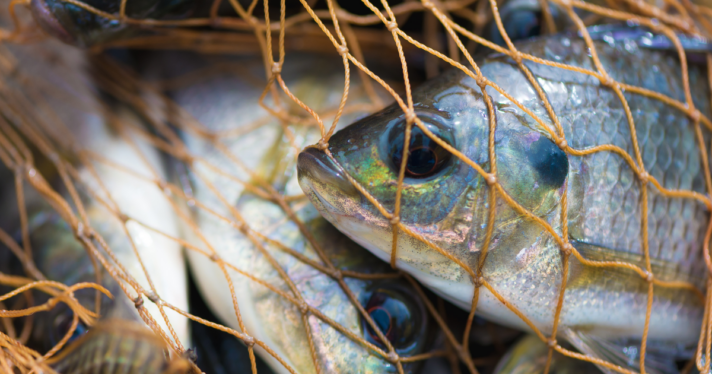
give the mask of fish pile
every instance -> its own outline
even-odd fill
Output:
[[[346,101],[342,60],[303,52],[289,53],[268,90],[263,56],[217,56],[175,51],[121,51],[94,58],[50,39],[37,45],[8,47],[21,72],[0,71],[11,97],[37,98],[57,116],[37,115],[37,122],[54,121],[67,125],[47,137],[59,150],[53,154],[27,130],[16,112],[0,110],[21,135],[11,142],[29,141],[35,165],[24,173],[24,159],[2,157],[0,229],[11,239],[0,242],[0,275],[25,276],[73,285],[95,281],[105,292],[79,290],[54,307],[35,315],[27,345],[38,352],[60,351],[45,363],[59,373],[123,372],[426,373],[474,372],[475,365],[500,374],[631,372],[678,373],[709,360],[695,351],[704,331],[708,268],[704,260],[709,221],[710,161],[705,147],[712,138],[709,81],[703,55],[712,51],[705,39],[635,24],[602,24],[579,30],[572,18],[586,16],[584,11],[567,13],[564,3],[552,2],[549,10],[560,33],[542,35],[543,12],[537,0],[510,0],[499,9],[505,36],[494,22],[484,32],[492,47],[476,56],[474,70],[452,68],[413,89],[410,114],[399,102],[383,107],[390,95],[352,73]],[[60,0],[33,0],[28,4],[39,25],[59,40],[82,47],[127,37],[141,31]],[[107,13],[125,12],[132,17],[182,19],[194,3],[177,0],[113,3],[96,0],[86,4]],[[380,67],[385,79],[400,79],[398,68]],[[67,106],[57,92],[72,92],[77,104]],[[37,302],[53,302],[58,294],[45,291]],[[134,71],[113,80],[106,71]],[[0,156],[15,148],[0,140]],[[16,248],[31,248],[31,262]],[[205,322],[221,324],[219,331],[205,327]],[[523,59],[504,52],[514,47]],[[488,354],[497,360],[482,365]],[[21,190],[25,209],[17,204]]]

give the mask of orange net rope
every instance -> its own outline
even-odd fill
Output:
[[[113,47],[152,49],[182,49],[205,53],[259,55],[266,77],[261,96],[252,98],[269,114],[242,128],[215,131],[204,126],[164,92],[205,78],[218,70],[250,75],[226,63],[158,85],[101,55],[92,59],[94,85],[141,116],[149,129],[138,128],[104,107],[96,113],[112,119],[112,128],[139,154],[148,174],[111,160],[96,151],[87,151],[64,131],[61,116],[50,114],[65,88],[26,73],[13,52],[46,38],[26,16],[27,0],[12,0],[7,7],[8,26],[0,32],[0,111],[0,161],[14,177],[22,241],[0,230],[0,240],[22,263],[26,274],[22,277],[0,273],[0,283],[12,290],[0,297],[0,371],[25,373],[47,368],[47,360],[63,349],[80,320],[90,326],[99,314],[82,306],[73,295],[83,287],[110,293],[96,283],[80,283],[70,286],[45,278],[35,267],[24,194],[31,188],[57,212],[93,260],[116,281],[149,327],[167,341],[174,355],[182,355],[186,350],[168,315],[179,315],[233,335],[247,345],[253,373],[257,371],[255,346],[278,362],[289,372],[297,372],[275,348],[254,337],[243,322],[231,273],[236,273],[269,289],[298,310],[316,372],[321,372],[311,319],[315,317],[403,372],[405,363],[446,355],[453,364],[453,372],[459,372],[458,360],[469,372],[476,373],[480,361],[471,357],[468,342],[481,287],[485,287],[549,345],[549,361],[554,351],[625,374],[633,371],[561,346],[556,340],[559,317],[564,305],[570,255],[585,266],[623,268],[636,273],[647,282],[647,314],[640,355],[640,373],[645,373],[645,351],[655,288],[693,289],[706,301],[695,362],[701,372],[709,371],[712,337],[710,281],[705,291],[690,283],[662,281],[654,275],[648,241],[649,191],[665,196],[696,201],[711,210],[712,177],[709,170],[707,142],[712,121],[695,106],[690,87],[687,58],[676,33],[712,36],[711,9],[688,0],[587,2],[570,0],[550,0],[565,13],[587,44],[595,69],[590,70],[551,61],[519,51],[506,34],[496,0],[406,1],[398,4],[361,2],[369,14],[353,14],[334,1],[264,2],[213,1],[209,17],[175,20],[133,19],[124,14],[128,0],[122,0],[119,14],[108,14],[76,0],[64,0],[107,19],[147,28],[153,33],[93,47],[97,51]],[[421,241],[466,270],[475,286],[471,311],[462,337],[451,331],[440,308],[411,277],[399,271],[381,274],[363,273],[338,268],[322,250],[294,208],[306,197],[281,194],[265,181],[259,181],[259,170],[246,170],[258,182],[234,181],[264,200],[277,205],[317,252],[313,259],[251,227],[252,222],[223,197],[224,215],[152,169],[150,160],[141,153],[141,141],[183,162],[198,176],[197,164],[229,177],[232,173],[187,149],[177,130],[203,140],[235,163],[228,168],[244,168],[235,152],[225,142],[273,122],[282,126],[292,148],[301,149],[293,134],[301,127],[318,129],[317,147],[325,151],[336,165],[340,163],[328,152],[328,141],[344,116],[374,112],[386,103],[382,90],[392,97],[408,119],[408,132],[413,125],[481,175],[488,184],[489,211],[486,238],[479,264],[473,268],[399,221],[405,169],[400,168],[394,211],[389,211],[351,175],[345,178],[393,224],[392,268],[396,268],[399,231]],[[474,79],[487,99],[489,86],[534,119],[559,147],[573,157],[608,151],[622,157],[638,180],[640,190],[641,240],[645,264],[588,260],[569,242],[567,204],[562,202],[560,231],[521,205],[498,182],[494,138],[496,123],[491,101],[485,100],[489,113],[488,168],[477,163],[434,135],[415,113],[408,57],[419,51],[424,54],[426,75],[435,76],[445,65],[457,68]],[[131,238],[130,221],[218,264],[227,285],[239,331],[198,317],[166,300],[149,278],[146,284],[136,280],[88,218],[87,203],[76,190],[84,183],[79,164],[98,181],[87,188],[90,202],[100,205],[120,222],[124,233]],[[564,268],[558,301],[552,309],[554,330],[545,334],[481,275],[493,231],[496,202],[503,202],[543,227],[559,245]],[[279,274],[280,287],[223,258],[203,237],[201,245],[169,234],[126,214],[91,165],[113,168],[162,190],[178,219],[200,238],[200,227],[181,205],[186,204],[232,226],[235,234],[249,239]],[[589,75],[614,92],[624,107],[633,143],[633,154],[611,143],[585,149],[571,148],[555,111],[538,82],[524,63],[528,61]],[[668,37],[676,47],[685,91],[683,101],[614,80],[601,63],[585,25],[603,20],[636,22]],[[637,139],[636,126],[624,93],[654,98],[687,115],[693,121],[708,195],[692,191],[667,189],[647,171]],[[403,277],[417,293],[445,339],[446,348],[411,356],[399,355],[358,300],[346,279],[387,279]],[[275,256],[282,252],[332,277],[386,347],[376,346],[307,303]],[[345,79],[336,105],[315,109],[308,98],[283,79],[290,52],[326,52],[341,59]],[[527,77],[545,106],[547,118],[542,118],[483,75],[472,55],[479,44],[510,57]],[[52,309],[60,302],[74,310],[70,331],[45,354],[26,347],[35,313]],[[365,62],[373,55],[400,66],[403,78],[395,81],[377,75]],[[40,159],[50,164],[67,191],[63,195],[43,177]],[[494,22],[505,40],[505,48],[480,37],[487,23]],[[424,13],[421,33],[404,31],[400,26],[414,14]],[[709,246],[712,224],[709,220],[703,252],[708,274],[712,274]],[[172,118],[156,117],[150,102],[159,102],[171,110]],[[26,291],[34,289],[51,296],[47,302],[36,306]],[[541,1],[548,33],[556,30],[546,1]],[[234,17],[217,13],[226,3],[234,12]],[[20,318],[24,325],[19,334],[11,320]],[[591,16],[583,20],[575,10],[586,11]],[[148,311],[144,298],[157,307]],[[447,34],[446,42],[432,35]],[[80,100],[70,105],[82,109]]]

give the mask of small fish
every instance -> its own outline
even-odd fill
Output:
[[[623,158],[609,151],[580,156],[565,153],[537,121],[488,85],[496,122],[494,144],[497,161],[496,179],[506,193],[561,235],[561,196],[565,189],[568,197],[568,240],[585,259],[600,261],[624,261],[645,268],[641,227],[641,190],[636,175]],[[338,131],[329,141],[330,156],[312,145],[299,155],[299,183],[321,214],[340,230],[384,260],[390,259],[393,236],[392,225],[346,178],[347,172],[390,213],[394,210],[398,171],[402,161],[406,121],[402,110],[395,105]],[[488,184],[480,174],[413,125],[402,193],[400,223],[472,268],[477,269],[486,236],[489,208]],[[560,247],[541,225],[517,212],[498,195],[495,205],[494,231],[482,272],[485,280],[544,333],[551,331],[562,278],[563,267]],[[586,266],[571,256],[559,331],[570,331],[569,339],[579,341],[581,336],[599,339],[640,338],[644,330],[648,285],[639,274],[620,268]],[[634,150],[625,110],[615,93],[591,76],[524,60],[557,114],[569,147],[579,150],[612,143],[632,155]],[[637,140],[645,170],[665,188],[706,192],[694,123],[682,112],[658,100],[625,91],[637,134]],[[416,113],[433,134],[488,171],[489,114],[476,80],[455,69],[419,87],[413,94]],[[662,281],[687,281],[702,291],[707,274],[702,256],[702,244],[709,213],[704,204],[696,200],[665,197],[650,183],[648,190],[648,243],[654,277]],[[594,42],[603,67],[617,81],[643,87],[684,102],[680,64],[672,54],[640,48],[634,41],[614,40],[609,43]],[[459,306],[470,310],[474,288],[472,277],[461,267],[425,243],[399,230],[396,265]],[[699,336],[703,309],[700,294],[688,289],[655,286],[648,339],[692,345]],[[540,118],[548,131],[556,131],[531,82],[510,58],[497,54],[477,61],[484,75]],[[531,40],[518,45],[521,52],[595,71],[585,43],[573,34],[562,34]],[[527,329],[525,323],[485,288],[481,288],[477,311],[495,322]],[[688,66],[693,100],[703,115],[710,116],[707,77],[698,66]]]
[[[541,0],[508,0],[498,9],[501,21],[507,35],[512,42],[520,41],[541,36],[544,31],[545,20]],[[606,22],[588,28],[588,33],[593,40],[609,41],[616,40],[624,40],[635,41],[640,48],[667,50],[673,51],[677,48],[672,41],[665,35],[657,34],[646,28],[638,25],[631,21],[627,22],[627,26],[639,26],[637,27],[621,27],[621,21],[604,18],[598,22]],[[578,30],[577,25],[567,12],[555,2],[549,0],[547,3],[551,18],[557,31],[569,31]],[[712,45],[706,39],[698,35],[689,35],[678,33],[676,35],[686,53],[705,53],[711,51]],[[483,37],[503,47],[507,45],[496,23],[493,19],[486,28]],[[580,19],[585,19],[593,14],[578,8],[573,9]],[[600,1],[588,0],[587,2],[598,6],[607,7],[611,5]],[[650,0],[648,4],[664,9],[666,4]],[[699,0],[692,3],[709,6],[712,2],[704,0]]]
[[[494,371],[494,374],[543,374],[546,365],[549,347],[536,336],[529,335],[518,341],[500,361]],[[552,356],[548,373],[555,374],[600,374],[601,372],[595,365],[588,362],[562,355],[555,351]]]
[[[192,320],[190,326],[194,345],[192,349],[196,357],[195,364],[205,373],[216,374],[251,373],[251,363],[247,347],[236,336]],[[200,295],[195,282],[190,282],[189,287],[190,311],[193,315],[208,321],[218,321],[217,317],[211,312],[209,307]],[[275,374],[268,365],[258,356],[256,360],[257,374]]]
[[[141,373],[162,374],[195,374],[199,373],[187,359],[180,357],[167,358],[166,354],[168,348],[163,340],[152,332],[144,325],[119,319],[103,321],[94,326],[91,330],[68,346],[57,355],[46,361],[50,366],[60,374],[91,374],[95,373],[110,374],[137,374]]]
[[[293,297],[292,289],[256,245],[263,246],[290,280],[305,303],[322,313],[350,332],[384,350],[384,344],[334,278],[265,240],[275,241],[318,264],[323,264],[315,249],[279,205],[234,180],[243,180],[250,186],[265,188],[265,182],[285,197],[301,194],[296,178],[296,157],[300,146],[318,139],[317,126],[290,125],[288,130],[297,147],[291,145],[283,127],[257,104],[265,82],[255,78],[263,75],[262,60],[253,58],[210,60],[186,54],[162,54],[163,58],[151,55],[152,70],[144,64],[146,75],[153,71],[168,78],[191,71],[211,71],[209,61],[235,66],[237,74],[220,73],[171,91],[169,96],[206,126],[226,148],[229,156],[208,140],[188,133],[184,134],[185,142],[192,155],[206,162],[194,163],[190,190],[196,202],[237,223],[230,223],[203,209],[194,208],[195,222],[217,257],[258,279]],[[397,372],[397,366],[311,314],[307,316],[308,333],[299,307],[272,290],[234,271],[229,271],[238,305],[248,333],[271,348],[297,373],[317,373],[316,363],[322,373],[382,373]],[[373,280],[345,277],[344,282],[394,347],[399,356],[406,357],[425,352],[434,332],[434,323],[430,321],[423,302],[409,283],[401,279]],[[343,87],[343,71],[336,60],[310,55],[289,55],[282,73],[287,85],[294,94],[320,113],[337,108]],[[340,233],[321,217],[305,197],[288,203],[337,270],[370,273],[389,273],[389,267]],[[189,262],[201,293],[217,316],[230,327],[239,328],[228,283],[219,267],[208,255],[189,250]],[[349,103],[366,103],[364,89],[352,74]],[[287,372],[285,367],[256,345],[258,352],[278,374]],[[242,234],[235,225],[241,224],[229,207],[235,208],[249,228],[249,236]],[[203,242],[186,230],[187,239],[210,253]],[[420,362],[402,364],[406,373],[418,372]],[[366,114],[359,110],[348,115],[352,120]],[[239,166],[235,159],[256,173],[252,176]],[[259,127],[250,127],[250,123],[260,123],[265,118],[269,119]],[[313,341],[314,351],[310,350],[307,332]],[[218,199],[208,182],[223,196]],[[228,135],[245,128],[240,135]],[[274,105],[268,96],[267,106]]]
[[[140,30],[137,26],[108,18],[72,3],[61,0],[30,0],[30,6],[34,19],[48,34],[68,44],[84,48],[91,47],[95,45],[136,35]],[[135,19],[154,19],[173,14],[185,17],[192,6],[198,2],[186,0],[126,0],[125,15]],[[81,3],[102,12],[118,18],[122,2],[118,1],[96,0],[82,0]]]
[[[142,226],[139,222],[173,237],[178,237],[178,225],[169,201],[155,183],[137,177],[105,162],[96,161],[97,155],[140,175],[147,177],[166,178],[158,152],[135,134],[132,128],[143,126],[139,118],[125,108],[102,104],[102,98],[88,76],[85,54],[53,40],[48,40],[39,44],[23,46],[9,45],[0,52],[4,61],[14,61],[17,66],[13,69],[0,68],[6,97],[19,103],[2,115],[21,133],[24,119],[47,138],[54,154],[49,157],[41,153],[28,138],[27,144],[35,153],[35,167],[24,174],[24,193],[33,259],[40,273],[48,279],[71,285],[80,282],[97,282],[94,263],[76,236],[81,227],[71,227],[53,207],[46,196],[42,196],[27,182],[31,178],[43,178],[77,214],[76,207],[50,158],[55,156],[72,163],[77,170],[79,180],[74,182],[91,227],[103,238],[122,266],[121,270],[94,239],[95,245],[114,271],[123,273],[150,293],[152,289],[147,278],[147,273],[161,299],[187,311],[187,278],[184,258],[180,246],[176,241]],[[99,281],[113,294],[113,299],[103,298],[101,311],[102,318],[116,318],[140,320],[134,304],[97,260],[101,272]],[[72,320],[72,311],[61,302],[57,307],[37,318],[35,332],[39,341],[52,345],[60,340],[68,330]],[[14,180],[12,176],[3,180],[1,200],[5,209],[0,217],[0,226],[23,245]],[[179,341],[187,347],[190,343],[187,318],[168,311],[168,318]],[[75,296],[86,309],[94,310],[95,295],[94,291],[78,291]],[[164,332],[169,330],[156,305],[146,300],[143,306],[155,319]],[[78,152],[83,152],[92,165],[93,172],[78,161]],[[127,219],[125,225],[110,208],[112,200]],[[31,100],[33,111],[23,111],[22,100]],[[77,337],[90,326],[81,325]],[[125,139],[133,139],[135,147]]]

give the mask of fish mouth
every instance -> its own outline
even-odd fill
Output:
[[[345,176],[345,171],[338,165],[324,152],[314,147],[308,147],[299,154],[297,163],[298,181],[302,189],[305,193],[323,214],[325,210],[331,213],[336,213],[345,214],[344,204],[349,201],[360,200],[360,193]]]

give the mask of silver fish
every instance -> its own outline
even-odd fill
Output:
[[[498,10],[504,28],[509,39],[514,42],[541,36],[545,30],[545,18],[542,8],[542,2],[538,0],[507,0]],[[640,48],[667,50],[674,51],[677,47],[667,36],[656,33],[646,27],[621,27],[621,21],[604,18],[598,21],[604,24],[598,24],[589,28],[588,33],[592,39],[607,42],[611,40],[624,40],[635,41]],[[574,21],[562,7],[555,1],[546,1],[553,25],[557,31],[577,31],[578,27]],[[677,33],[676,35],[683,49],[688,53],[705,53],[712,50],[712,45],[707,39],[700,36]],[[483,37],[501,46],[508,47],[495,21],[493,19],[486,28]],[[593,14],[578,8],[573,9],[580,19],[585,19]],[[612,4],[602,1],[589,0],[585,2],[606,8]],[[649,5],[662,9],[666,7],[664,2],[646,1]],[[709,6],[709,1],[692,1],[698,5]],[[630,20],[628,26],[639,26]]]
[[[135,134],[133,128],[142,126],[141,121],[125,108],[104,106],[88,74],[85,55],[54,40],[48,40],[39,44],[24,46],[8,46],[0,51],[4,62],[13,61],[16,66],[0,68],[4,98],[15,106],[3,105],[1,109],[6,120],[21,134],[24,128],[35,128],[47,138],[54,154],[36,156],[37,163],[24,174],[24,192],[29,221],[30,240],[33,258],[39,270],[46,278],[70,285],[80,282],[96,282],[95,269],[87,251],[75,236],[77,228],[70,227],[50,203],[27,182],[31,178],[43,178],[75,209],[50,157],[58,157],[75,165],[79,180],[74,183],[81,197],[90,224],[104,239],[123,267],[124,274],[148,291],[152,289],[147,279],[149,275],[157,293],[164,300],[182,309],[187,310],[187,281],[184,258],[180,246],[176,241],[142,226],[139,222],[173,237],[178,237],[178,226],[169,201],[155,183],[137,177],[105,162],[92,161],[93,171],[77,162],[78,152],[84,152],[87,160],[95,160],[95,154],[147,178],[166,178],[158,152]],[[102,270],[100,280],[114,295],[113,301],[105,300],[102,316],[139,320],[134,304],[123,292],[106,270]],[[4,180],[2,202],[6,209],[0,218],[0,226],[21,241],[16,192],[11,177]],[[42,335],[56,328],[55,338],[61,338],[72,318],[71,311],[60,305],[42,320],[46,329],[34,329]],[[168,312],[168,317],[176,337],[185,347],[190,344],[187,318]],[[144,306],[164,331],[170,331],[154,303],[146,302]],[[94,292],[81,292],[76,295],[84,307],[94,311]],[[105,204],[111,200],[128,219],[124,224]],[[109,267],[117,271],[118,265],[109,259]],[[30,112],[23,104],[32,102]],[[124,139],[133,139],[136,148]],[[100,244],[94,242],[107,259]],[[50,340],[45,334],[39,339]]]
[[[294,295],[289,285],[257,246],[262,246],[293,284],[302,300],[350,332],[381,348],[385,347],[335,279],[321,270],[283,251],[262,237],[275,241],[318,264],[324,264],[312,245],[279,205],[238,183],[236,179],[261,188],[267,183],[284,196],[300,195],[296,176],[296,157],[298,149],[290,144],[282,126],[257,104],[265,83],[254,78],[262,75],[262,61],[254,58],[229,59],[201,58],[191,55],[162,54],[163,58],[149,57],[154,69],[146,68],[146,74],[163,74],[166,78],[191,71],[211,71],[209,62],[232,63],[239,72],[235,75],[221,73],[169,92],[175,102],[194,116],[213,134],[227,134],[206,139],[186,132],[184,140],[191,155],[205,161],[193,164],[191,192],[195,202],[233,221],[228,222],[203,209],[196,208],[194,222],[218,258],[290,295]],[[307,317],[308,333],[299,307],[267,287],[230,269],[230,276],[237,301],[248,333],[275,351],[295,372],[304,373],[324,372],[333,373],[384,373],[397,371],[396,365],[311,314]],[[344,281],[357,300],[379,324],[381,330],[394,346],[398,355],[405,357],[424,352],[433,329],[419,296],[406,281],[397,279],[369,280],[346,277]],[[338,106],[343,86],[343,71],[327,58],[308,55],[289,55],[282,72],[289,90],[315,110],[322,113]],[[388,273],[389,267],[348,239],[327,223],[306,199],[302,198],[288,204],[337,269],[371,273]],[[230,327],[239,329],[230,289],[223,273],[210,256],[189,250],[189,262],[202,295],[219,318]],[[297,146],[319,138],[316,126],[290,125],[289,130]],[[363,88],[352,76],[350,103],[366,102]],[[279,373],[287,372],[285,367],[256,345],[259,354]],[[186,229],[186,239],[211,254],[204,242]],[[250,229],[243,234],[239,229],[242,223],[229,208],[235,208]],[[420,363],[408,363],[403,365],[406,373],[415,373]],[[316,362],[312,358],[307,333],[313,339]],[[208,139],[216,139],[227,148],[228,155]],[[255,172],[254,176],[238,166],[235,158]],[[261,118],[269,118],[260,127],[250,127],[251,122],[260,123]],[[230,136],[228,131],[237,131],[249,129],[242,134]],[[349,115],[350,119],[366,113],[358,111]],[[267,106],[274,105],[268,96]],[[208,183],[222,196],[218,197]],[[330,124],[328,116],[323,123]]]
[[[580,156],[569,155],[551,139],[554,126],[534,88],[514,62],[504,55],[493,55],[478,62],[483,74],[542,120],[546,128],[490,86],[486,87],[497,117],[494,138],[497,167],[496,179],[507,194],[562,235],[560,204],[565,189],[568,197],[568,241],[587,260],[629,262],[645,269],[641,223],[641,189],[635,173],[621,157],[609,151]],[[397,106],[391,106],[336,133],[329,141],[331,158],[314,146],[299,154],[299,183],[320,212],[340,230],[384,260],[390,258],[393,235],[391,223],[346,179],[347,172],[388,211],[393,212],[404,138],[405,116]],[[428,137],[419,127],[413,127],[403,187],[400,220],[408,229],[424,237],[473,269],[477,268],[485,238],[489,207],[488,184],[481,175]],[[560,246],[540,224],[518,213],[498,195],[494,229],[483,271],[484,279],[506,300],[545,333],[551,331],[564,268]],[[620,268],[587,266],[571,255],[563,309],[559,321],[560,330],[602,338],[641,338],[644,329],[648,284],[638,273]],[[615,93],[592,76],[524,60],[546,95],[560,121],[569,147],[579,150],[610,143],[633,155],[633,143],[624,108]],[[658,100],[626,91],[645,170],[665,188],[706,192],[694,123],[681,111]],[[683,281],[702,289],[707,276],[701,250],[708,214],[703,201],[666,197],[648,183],[648,244],[654,278],[663,281]],[[476,81],[455,69],[413,91],[416,113],[433,134],[488,170],[488,111]],[[594,43],[603,67],[614,80],[661,93],[684,102],[679,61],[671,54],[639,48],[634,41],[614,40]],[[423,242],[399,230],[397,254],[398,265],[459,306],[470,310],[474,288],[473,279],[463,268]],[[691,344],[698,338],[703,309],[700,293],[688,288],[655,287],[648,339]],[[523,53],[595,71],[585,43],[573,34],[563,34],[528,41],[517,46]],[[488,318],[510,326],[529,327],[486,289],[481,289],[477,311]],[[689,66],[692,97],[701,114],[709,116],[709,95],[703,70]],[[706,145],[710,131],[704,130]]]

